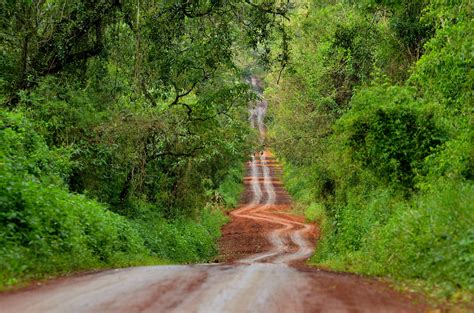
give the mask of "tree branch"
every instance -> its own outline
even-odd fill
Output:
[[[191,87],[191,88],[186,91],[183,93],[179,93],[178,90],[176,83],[172,82],[172,84],[176,92],[176,96],[173,102],[169,105],[170,107],[178,104],[179,100],[184,97],[190,94],[198,84],[198,81],[195,81]]]
[[[288,11],[289,2],[287,2],[287,5],[275,8],[275,9],[268,7],[264,7],[264,6],[253,3],[252,0],[245,0],[245,3],[265,13],[277,15],[281,16],[287,20],[289,21],[290,20],[286,15]]]

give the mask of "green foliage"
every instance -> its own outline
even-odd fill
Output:
[[[209,261],[216,252],[216,242],[224,217],[216,207],[236,205],[241,188],[242,163],[256,144],[256,135],[248,126],[247,103],[256,97],[244,80],[236,59],[249,56],[241,51],[250,48],[264,66],[277,62],[281,64],[288,62],[288,39],[283,21],[292,4],[278,1],[193,1],[183,0],[161,1],[18,1],[1,1],[0,30],[0,92],[2,178],[2,226],[2,266],[11,267],[0,271],[3,285],[5,280],[84,268],[153,262],[158,257],[180,262]],[[270,41],[279,44],[275,57],[270,52]]]
[[[224,218],[218,209],[205,209],[211,206],[236,205],[241,188],[242,163],[253,148],[257,138],[247,122],[247,103],[256,97],[242,78],[242,72],[235,60],[246,54],[239,52],[250,47],[263,65],[288,62],[288,40],[283,22],[291,4],[277,1],[254,2],[248,1],[68,1],[2,1],[0,21],[0,76],[2,184],[2,239],[2,264],[11,269],[1,269],[2,280],[71,270],[96,266],[112,266],[138,259],[149,260],[158,257],[183,262],[211,260],[216,251],[216,241]],[[281,41],[276,58],[270,54],[269,41]]]
[[[104,3],[73,1],[42,2],[35,5],[23,1],[10,1],[4,4],[5,14],[0,18],[2,39],[1,84],[2,104],[25,111],[37,130],[45,137],[49,147],[69,148],[74,162],[66,182],[72,191],[85,194],[110,205],[111,209],[125,216],[136,218],[139,202],[148,202],[161,210],[160,214],[169,218],[192,216],[209,200],[208,191],[217,189],[224,179],[227,170],[243,160],[251,149],[252,136],[246,121],[246,103],[255,97],[241,79],[241,73],[235,62],[241,48],[251,47],[257,52],[265,55],[266,63],[277,60],[268,59],[268,42],[283,29],[282,20],[291,6],[274,1],[259,3],[236,1],[214,1],[194,2],[175,0],[171,1],[115,1]]]
[[[170,217],[181,215],[192,216],[196,208],[204,205],[209,198],[206,189],[216,189],[224,178],[226,169],[242,161],[251,148],[252,136],[246,121],[244,104],[250,95],[246,86],[236,81],[232,86],[225,84],[209,91],[207,101],[213,101],[217,107],[222,103],[233,102],[221,118],[217,112],[204,120],[205,108],[202,121],[190,122],[186,113],[179,108],[168,109],[161,113],[154,108],[139,108],[123,107],[119,113],[116,108],[104,108],[97,98],[101,93],[87,91],[76,85],[62,86],[56,79],[50,78],[41,82],[36,90],[22,97],[23,110],[36,121],[35,126],[47,138],[50,145],[67,146],[73,153],[74,165],[68,178],[69,187],[76,192],[85,193],[111,205],[116,212],[131,217],[136,213],[135,201],[147,201],[162,209],[162,213]],[[198,106],[208,105],[202,99],[194,103]]]
[[[274,148],[285,160],[285,183],[294,198],[305,205],[308,218],[320,222],[322,236],[311,262],[337,269],[380,276],[389,276],[398,280],[421,280],[441,293],[442,298],[473,291],[472,258],[474,254],[473,161],[474,154],[472,120],[472,7],[467,1],[426,1],[334,1],[323,6],[316,3],[307,11],[303,8],[289,28],[296,35],[291,50],[294,57],[288,70],[283,73],[279,86],[271,83],[276,80],[275,74],[268,77],[272,126],[269,131]],[[337,73],[343,80],[334,80],[330,73]],[[339,100],[342,93],[346,94],[345,102]]]
[[[427,53],[418,62],[413,75],[410,79],[412,83],[416,84],[423,93],[425,97],[435,102],[439,102],[451,109],[460,110],[469,110],[472,114],[472,87],[474,83],[473,66],[472,47],[474,43],[474,33],[471,20],[460,22],[450,27],[445,27],[437,31],[433,39],[430,40],[426,46]]]
[[[241,163],[237,166],[231,168],[217,190],[217,196],[221,199],[225,206],[229,208],[233,208],[237,206],[239,202],[242,191],[243,193],[244,186],[242,181],[245,169],[244,168],[244,163]]]
[[[373,88],[367,88],[358,93],[351,101],[352,109],[338,121],[339,132],[347,136],[346,143],[354,161],[360,161],[363,167],[372,170],[380,181],[397,183],[409,188],[413,186],[415,175],[422,169],[424,159],[444,140],[443,132],[436,126],[433,107],[420,107],[409,90],[398,87],[377,86]]]
[[[71,194],[64,188],[58,168],[63,168],[67,161],[67,155],[57,156],[58,151],[50,151],[41,137],[33,131],[30,124],[22,115],[2,112],[0,130],[1,128],[2,164],[0,182],[2,192],[0,198],[2,210],[0,214],[1,248],[1,284],[14,283],[17,277],[33,277],[39,273],[58,272],[104,264],[114,264],[114,259],[124,255],[140,255],[146,253],[142,240],[137,233],[124,218],[110,212],[103,206],[80,195]]]
[[[219,209],[208,209],[200,211],[199,219],[184,218],[170,222],[158,216],[152,218],[142,215],[139,219],[129,220],[108,210],[105,206],[84,196],[68,192],[62,178],[70,163],[68,157],[62,150],[51,151],[41,136],[33,130],[31,123],[21,114],[2,111],[0,122],[1,163],[0,182],[0,205],[2,209],[0,215],[0,288],[16,283],[20,280],[41,277],[48,273],[58,273],[81,269],[108,266],[119,266],[149,262],[157,263],[161,259],[183,262],[209,261],[216,253],[216,241],[220,235],[220,228],[226,219]],[[150,208],[139,212],[150,212]]]
[[[312,202],[306,209],[304,213],[307,220],[313,222],[317,222],[321,225],[325,225],[326,221],[326,212],[324,207],[321,203]]]
[[[160,258],[177,262],[203,262],[210,261],[217,254],[217,240],[220,236],[220,227],[228,220],[219,209],[212,209],[208,208],[201,211],[198,222],[188,218],[175,220],[170,222],[158,216],[148,216],[145,218],[133,221],[140,234],[144,240],[145,245],[152,255]]]
[[[4,111],[0,111],[1,122],[0,126],[2,131],[1,143],[2,149],[1,154],[3,166],[14,172],[24,173],[30,176],[36,180],[41,180],[45,183],[54,183],[58,184],[63,183],[61,179],[68,176],[71,166],[69,159],[70,151],[65,148],[50,150],[44,142],[42,137],[35,132],[32,128],[32,124],[20,114],[11,114]]]
[[[424,9],[430,1],[426,0],[411,1],[409,0],[396,1],[390,0],[371,0],[365,2],[366,9],[375,13],[376,14],[381,11],[390,14],[389,24],[391,28],[403,47],[412,59],[416,59],[420,56],[423,45],[430,37],[432,33],[432,29],[429,24],[424,23],[422,20],[422,14]]]
[[[329,265],[341,270],[348,270],[373,275],[387,275],[399,279],[423,279],[443,287],[447,296],[459,289],[472,291],[472,252],[474,248],[472,225],[474,221],[472,202],[473,184],[443,182],[436,185],[432,191],[420,194],[408,202],[392,191],[380,189],[362,198],[352,194],[336,227],[339,232],[326,233],[318,245],[319,251],[311,261]],[[359,209],[361,205],[365,206],[364,210]]]
[[[368,264],[372,263],[385,264],[389,267],[383,270],[395,277],[423,278],[440,283],[451,290],[458,288],[473,291],[474,282],[473,269],[474,234],[472,228],[474,221],[474,208],[473,204],[474,188],[473,183],[456,183],[443,181],[436,184],[431,192],[418,194],[407,206],[399,205],[386,225],[373,231],[364,250],[368,252],[373,249],[380,252],[375,256],[369,254],[369,257],[375,257],[375,260],[368,260]],[[370,271],[366,265],[362,265],[364,271]],[[399,226],[403,224],[403,230]]]
[[[465,126],[469,129],[460,129],[461,133],[458,136],[451,140],[446,142],[442,148],[438,150],[438,152],[431,155],[425,160],[425,167],[428,171],[428,178],[426,183],[420,182],[419,185],[420,189],[430,188],[429,181],[435,181],[441,177],[448,177],[454,180],[472,180],[474,177],[474,148],[472,144],[474,137],[474,130],[468,125]]]

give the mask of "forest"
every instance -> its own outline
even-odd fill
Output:
[[[335,270],[389,278],[425,288],[445,298],[462,298],[474,291],[474,138],[473,93],[474,26],[471,0],[297,0],[201,0],[0,0],[0,290],[32,280],[84,270],[154,264],[211,262],[215,259],[221,227],[227,222],[226,210],[237,206],[243,188],[244,164],[259,145],[257,132],[249,126],[248,106],[258,98],[246,80],[257,74],[265,83],[264,97],[269,101],[267,144],[284,165],[284,182],[296,205],[304,211],[307,219],[318,223],[321,232],[311,264]]]
[[[306,216],[320,223],[322,234],[311,263],[339,270],[409,281],[439,295],[455,298],[474,288],[474,166],[473,66],[474,46],[472,1],[408,1],[365,0],[361,1],[313,1],[299,7],[288,26],[290,60],[281,77],[277,70],[268,79],[267,97],[272,105],[269,118],[271,145],[285,164],[285,184],[291,194],[305,209]]]
[[[236,206],[242,186],[243,164],[256,142],[256,135],[248,126],[247,103],[255,97],[245,80],[245,58],[252,54],[263,64],[271,64],[268,54],[271,35],[276,34],[290,5],[271,2],[255,4],[251,1],[159,1],[147,0],[125,1],[7,0],[1,2],[0,100],[2,104],[0,123],[1,164],[0,183],[0,286],[7,287],[28,279],[91,268],[174,262],[201,262],[213,260],[220,227],[226,220],[222,208]]]

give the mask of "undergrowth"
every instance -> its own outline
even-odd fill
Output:
[[[162,264],[164,262],[175,262],[182,263],[211,261],[217,252],[216,242],[220,235],[220,228],[227,220],[222,211],[222,205],[234,205],[240,189],[237,185],[241,180],[241,169],[237,168],[231,171],[221,187],[223,201],[219,204],[210,204],[204,209],[199,210],[196,217],[184,217],[168,220],[157,214],[151,214],[152,210],[141,210],[144,214],[131,219],[108,210],[105,205],[81,195],[69,192],[62,179],[67,173],[69,158],[68,151],[63,149],[53,150],[48,148],[42,137],[36,133],[28,120],[22,114],[2,112],[0,118],[0,144],[2,148],[0,156],[0,191],[0,289],[4,289],[22,282],[81,270],[138,265]]]
[[[318,179],[314,169],[309,167],[296,167],[285,161],[284,170],[284,184],[298,205],[305,207],[304,213],[308,221],[315,221],[321,229],[321,238],[316,244],[316,252],[308,263],[339,271],[344,271],[380,277],[389,277],[396,288],[407,291],[423,292],[435,305],[447,301],[452,304],[468,304],[472,300],[474,263],[472,249],[474,239],[472,226],[474,222],[474,185],[467,183],[451,183],[441,182],[430,191],[423,192],[408,200],[395,191],[388,191],[381,188],[368,195],[359,196],[355,193],[348,194],[347,204],[340,209],[343,215],[328,216],[327,202],[315,199],[314,181]]]
[[[473,84],[471,48],[473,44],[471,7],[467,2],[420,1],[368,1],[359,2],[335,1],[325,4],[315,2],[302,7],[290,24],[290,33],[296,35],[291,43],[292,61],[281,75],[278,71],[266,78],[270,86],[266,90],[271,124],[268,133],[272,146],[285,165],[285,184],[294,199],[306,207],[306,217],[320,224],[322,234],[310,263],[338,270],[389,278],[395,281],[420,286],[442,301],[454,301],[472,298],[474,290],[474,159],[472,88]]]
[[[242,162],[237,164],[228,171],[228,173],[219,187],[216,192],[216,195],[220,203],[221,203],[227,208],[235,208],[238,204],[242,193],[244,189],[244,185],[242,183],[242,179],[244,175],[244,163]]]

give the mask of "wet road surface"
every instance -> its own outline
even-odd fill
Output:
[[[350,274],[334,273],[304,266],[304,261],[311,256],[318,232],[314,225],[305,223],[303,218],[293,215],[290,210],[291,202],[278,177],[281,170],[270,151],[256,152],[247,164],[247,176],[244,181],[245,189],[240,206],[231,213],[231,222],[223,228],[223,236],[220,242],[220,263],[208,264],[136,267],[106,271],[53,280],[41,286],[0,294],[0,313],[49,312],[53,313],[94,312],[200,312],[204,313],[221,312],[418,312],[424,312],[427,307],[415,303],[405,295],[395,292],[384,283]],[[263,120],[268,104],[261,100],[251,111],[251,124],[260,131],[263,142],[265,133]]]

